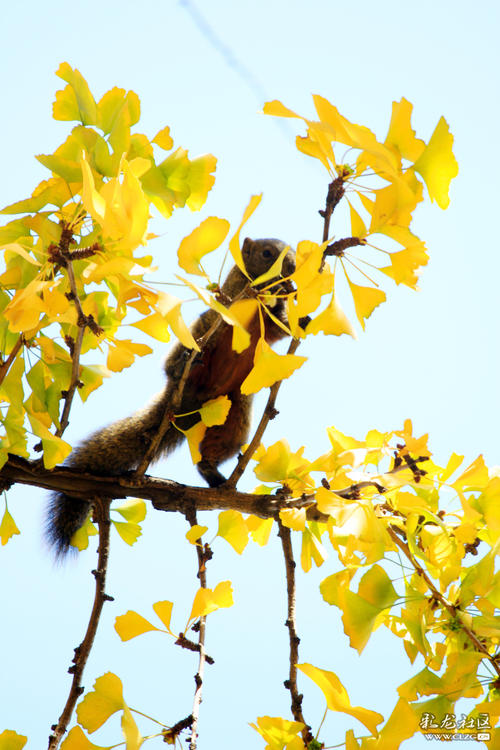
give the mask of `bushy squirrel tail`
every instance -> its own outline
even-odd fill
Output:
[[[91,508],[91,503],[83,499],[69,496],[62,493],[52,494],[47,511],[46,534],[47,540],[54,552],[56,559],[64,558],[72,549],[76,552],[76,548],[71,547],[71,540],[76,532],[84,525]]]
[[[160,424],[169,402],[169,395],[166,389],[147,406],[129,417],[120,420],[94,433],[76,447],[64,465],[98,475],[120,475],[137,467],[145,454]],[[63,558],[71,549],[71,538],[83,526],[92,507],[91,501],[66,493],[54,493],[50,500],[46,517],[46,538],[57,558]],[[163,454],[170,452],[182,439],[184,435],[171,426],[167,431],[153,458],[156,461]]]

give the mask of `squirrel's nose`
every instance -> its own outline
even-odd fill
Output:
[[[296,266],[295,261],[295,255],[292,251],[288,252],[283,261],[281,274],[284,278],[290,275],[295,271]]]

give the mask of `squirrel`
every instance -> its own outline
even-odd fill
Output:
[[[207,401],[226,394],[231,401],[231,406],[224,424],[208,428],[200,445],[201,458],[196,468],[211,488],[219,486],[227,480],[218,469],[218,465],[237,454],[248,438],[252,395],[241,394],[241,385],[253,367],[255,348],[262,331],[257,311],[247,329],[250,335],[250,345],[239,354],[232,349],[232,326],[222,320],[193,361],[186,380],[178,413],[186,415],[175,419],[175,424],[185,431],[201,419],[199,413],[187,414],[198,410]],[[103,475],[119,475],[137,468],[157,431],[164,415],[171,408],[172,400],[191,350],[177,342],[166,359],[164,368],[167,378],[166,387],[147,406],[130,416],[115,422],[92,434],[74,450],[64,465],[81,470]],[[62,493],[52,494],[48,509],[46,529],[48,540],[59,558],[68,553],[73,535],[83,526],[92,507],[91,501]],[[242,257],[250,280],[255,280],[270,269],[277,259],[289,246],[277,239],[252,240],[246,237],[242,247]],[[244,296],[250,281],[237,266],[233,266],[220,290],[220,299],[231,302],[238,296]],[[171,453],[184,439],[184,434],[171,423],[151,459],[155,461]],[[190,327],[194,339],[199,340],[212,326],[219,316],[214,310],[207,310]],[[264,316],[265,342],[272,344],[288,334],[269,316]],[[295,253],[289,248],[283,258],[280,279],[291,275],[295,269]],[[287,325],[285,301],[278,296],[272,309],[272,317]],[[273,293],[280,292],[279,287],[273,286]]]

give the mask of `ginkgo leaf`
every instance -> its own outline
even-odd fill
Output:
[[[156,144],[164,150],[168,151],[172,149],[174,144],[173,140],[170,134],[170,128],[167,126],[158,132],[152,140],[151,142]]]
[[[250,723],[250,726],[258,732],[267,743],[266,750],[282,750],[285,748],[292,750],[296,749],[291,745],[305,727],[304,723],[289,720],[279,717],[263,716],[257,718],[257,724]],[[302,748],[305,746],[302,742]]]
[[[125,368],[130,366],[135,360],[135,355],[144,356],[154,351],[148,345],[135,343],[130,340],[121,340],[113,339],[113,345],[110,344],[106,365],[112,372],[120,372]]]
[[[22,750],[27,741],[27,737],[19,734],[12,730],[4,730],[0,735],[0,750]]]
[[[126,614],[118,616],[115,621],[115,629],[122,641],[126,641],[138,636],[146,632],[153,631],[158,631],[159,629],[135,611],[129,610]]]
[[[121,723],[122,731],[126,741],[126,750],[138,750],[141,746],[144,740],[138,729],[137,725],[129,708],[125,703],[124,705]]]
[[[325,670],[320,669],[310,664],[298,664],[297,667],[320,687],[327,702],[327,706],[331,710],[342,712],[352,716],[362,723],[370,732],[373,735],[377,735],[377,725],[383,721],[383,716],[373,711],[364,708],[351,705],[349,697],[346,690],[335,673]]]
[[[200,268],[200,261],[206,254],[213,251],[219,247],[225,239],[229,231],[230,225],[227,220],[212,216],[204,220],[200,225],[181,241],[178,251],[178,259],[180,267],[188,273],[199,275],[206,275]]]
[[[68,63],[62,62],[55,74],[64,80],[68,83],[64,90],[56,92],[56,100],[53,106],[53,117],[57,120],[79,120],[85,125],[93,125],[97,123],[97,106],[86,81],[77,69],[72,69]]]
[[[202,421],[200,421],[184,432],[187,440],[193,464],[197,464],[201,460],[200,445],[205,435],[207,427]]]
[[[73,535],[70,542],[71,545],[80,551],[87,549],[89,544],[89,537],[97,535],[98,531],[90,519],[90,510],[89,515],[84,523]]]
[[[225,539],[233,548],[238,554],[242,554],[248,542],[248,529],[245,521],[241,513],[233,510],[228,510],[220,512],[218,522],[218,529],[217,536]]]
[[[139,524],[131,522],[120,522],[112,519],[112,524],[124,542],[131,546],[134,544],[142,533],[142,530]]]
[[[82,726],[90,733],[95,731],[106,722],[109,717],[117,711],[122,710],[124,705],[123,692],[121,680],[114,674],[109,672],[96,679],[94,686],[94,690],[86,694],[77,707],[77,715],[78,723]]]
[[[192,544],[196,544],[202,536],[208,529],[208,527],[195,524],[185,535],[187,540]]]
[[[306,527],[307,514],[305,508],[297,508],[295,509],[286,509],[280,510],[279,515],[284,526],[296,531],[304,531]]]
[[[357,317],[363,329],[365,329],[365,320],[370,317],[375,308],[386,300],[386,295],[384,291],[377,288],[356,285],[348,278],[349,285],[352,295]]]
[[[71,453],[72,446],[50,432],[45,425],[31,413],[27,413],[33,432],[42,439],[43,452],[43,459],[45,468],[51,469],[58,464],[63,462],[66,457]]]
[[[168,631],[173,635],[170,625],[173,607],[173,603],[169,601],[165,600],[166,601],[159,601],[153,604],[153,609],[157,615],[163,623]]]
[[[165,343],[170,340],[170,335],[167,324],[168,322],[163,315],[158,312],[156,312],[131,325],[143,331],[157,340]]]
[[[189,619],[189,621],[205,616],[215,611],[220,608],[226,608],[233,605],[232,589],[230,580],[221,582],[212,590],[208,588],[201,588],[197,590]]]
[[[6,544],[14,535],[18,535],[21,533],[18,528],[14,520],[7,507],[6,506],[3,516],[2,520],[0,524],[0,539],[2,546]],[[1,743],[0,745],[0,750],[1,750]]]
[[[328,307],[316,316],[307,326],[306,333],[315,335],[320,332],[329,335],[334,335],[339,336],[346,333],[356,339],[356,334],[352,326],[337,300],[336,295],[333,294]]]
[[[421,709],[419,717],[405,699],[400,698],[391,715],[381,730],[377,741],[373,746],[374,750],[395,750],[400,747],[405,740],[413,736],[419,729],[419,721],[425,709]]]
[[[238,268],[243,272],[245,276],[248,276],[243,259],[240,246],[240,233],[244,225],[257,208],[262,198],[262,194],[252,196],[244,212],[241,222],[229,243],[229,250]]]
[[[265,546],[269,540],[273,525],[273,518],[266,519],[262,519],[251,514],[246,520],[247,527],[254,542],[255,542],[261,546]]]
[[[199,410],[200,415],[203,422],[208,428],[216,425],[223,425],[232,406],[231,400],[226,396],[220,396],[220,397],[206,401]]]
[[[365,237],[367,233],[367,229],[364,222],[359,214],[354,208],[350,202],[349,203],[351,226],[351,234],[353,237],[357,237],[361,238]]]
[[[309,528],[305,528],[302,534],[301,561],[301,565],[304,572],[308,572],[312,566],[313,561],[318,568],[322,565],[328,557],[328,555],[320,539],[320,535],[315,533]]]
[[[447,208],[449,204],[449,188],[451,180],[458,175],[458,164],[452,152],[453,136],[445,119],[441,117],[425,149],[415,163],[413,168],[423,177],[432,201],[436,200],[437,204],[443,209]]]
[[[291,376],[295,370],[303,365],[307,358],[294,355],[280,355],[273,351],[270,346],[264,339],[259,339],[256,348],[254,358],[254,367],[247,377],[243,382],[241,386],[241,392],[247,395],[252,393],[256,393],[263,388],[271,386],[276,382],[287,378]]]
[[[125,501],[118,507],[113,508],[129,522],[140,523],[146,516],[146,504],[144,500],[138,498],[134,498]]]
[[[386,145],[394,146],[404,159],[414,162],[420,157],[425,148],[425,143],[420,139],[416,138],[415,133],[411,126],[411,116],[413,105],[403,97],[400,102],[392,102],[392,115],[388,133],[385,142]]]
[[[61,750],[110,750],[109,746],[105,747],[96,745],[90,741],[84,733],[80,726],[77,725],[71,729],[64,740],[61,744]]]

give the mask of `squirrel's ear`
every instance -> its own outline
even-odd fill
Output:
[[[242,250],[249,250],[253,242],[250,238],[246,237],[244,241],[242,246]]]

